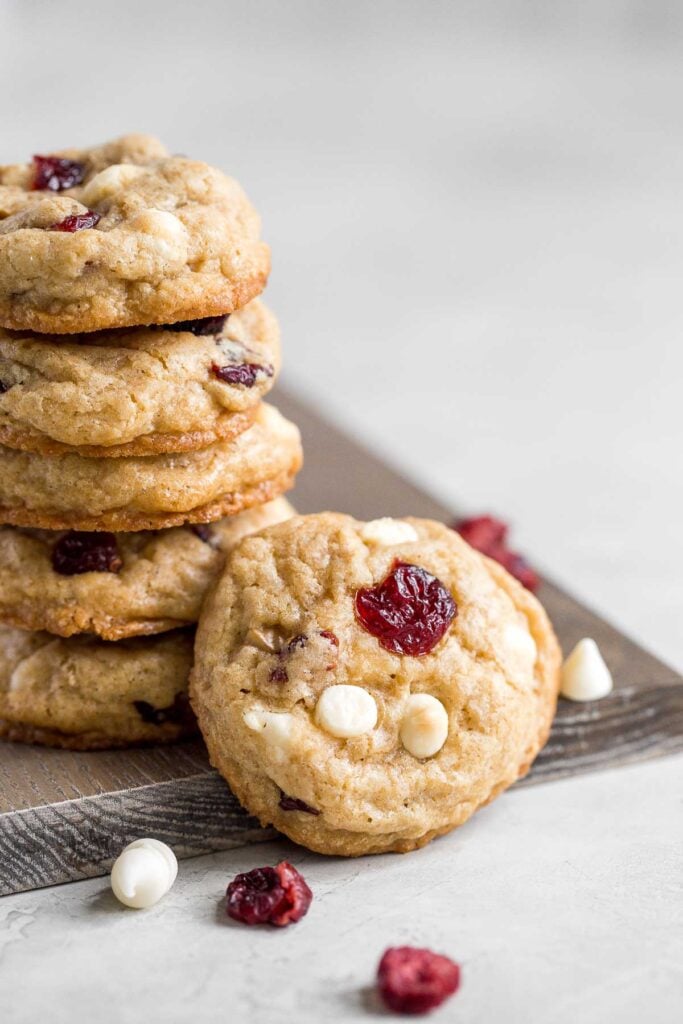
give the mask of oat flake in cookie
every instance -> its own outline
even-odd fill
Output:
[[[141,324],[161,324],[225,314],[242,307],[264,289],[270,266],[269,247],[259,239],[261,221],[237,182],[202,162],[171,155],[157,139],[144,135],[132,135],[92,148],[37,155],[29,163],[0,167],[0,324],[6,328],[58,334],[76,333]]]
[[[125,329],[70,336],[66,339],[0,329],[0,445],[51,455],[74,453],[97,457],[115,457],[195,450],[239,435],[254,422],[258,404],[274,384],[280,365],[279,334],[276,318],[257,300],[230,316],[157,327]],[[233,381],[247,368],[248,382]]]
[[[190,695],[213,762],[247,809],[294,840],[320,853],[349,855],[411,850],[460,824],[526,772],[547,737],[558,696],[560,653],[550,622],[539,602],[501,567],[473,550],[455,532],[440,524],[419,519],[382,520],[366,525],[341,514],[325,513],[294,518],[241,541],[228,557],[223,575],[207,601],[200,620]]]
[[[187,697],[187,680],[192,661],[193,631],[182,630],[157,636],[109,643],[93,637],[58,638],[43,632],[29,632],[0,625],[0,738],[76,750],[92,750],[174,741],[197,731]]]

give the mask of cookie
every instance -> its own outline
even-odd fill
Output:
[[[133,531],[164,528],[188,522],[207,522],[271,500],[291,487],[302,460],[299,431],[272,407],[261,405],[253,426],[233,440],[220,441],[204,449],[187,453],[107,459],[87,458],[73,453],[54,457],[0,447],[0,523],[52,529]]]
[[[283,497],[210,524],[189,525],[163,530],[115,534],[60,532],[0,526],[0,622],[28,630],[45,630],[64,637],[87,631],[108,640],[157,633],[197,622],[204,595],[222,565],[225,555],[242,537],[292,516],[294,510]]]
[[[238,183],[205,163],[170,155],[158,140],[145,135],[130,135],[101,146],[33,158],[33,163],[0,167],[0,324],[6,328],[58,334],[77,333],[143,324],[176,322],[228,313],[244,305],[264,289],[270,265],[269,249],[259,238],[260,220]]]
[[[298,516],[241,541],[227,558],[224,573],[206,601],[200,621],[189,693],[213,762],[247,809],[297,842],[320,853],[348,855],[411,850],[456,827],[526,772],[547,737],[556,704],[561,654],[551,625],[540,603],[499,566],[473,550],[455,532],[440,524],[419,519],[381,520],[364,525],[343,514]]]
[[[192,661],[193,631],[183,630],[157,636],[110,643],[90,637],[55,638],[47,633],[23,631],[0,625],[0,738],[76,750],[90,750],[132,746],[145,743],[167,743],[196,733],[196,724],[187,699],[187,681]]]
[[[280,366],[279,333],[275,317],[256,300],[229,317],[178,325],[181,329],[139,328],[72,336],[61,342],[53,336],[28,335],[0,330],[0,445],[52,455],[70,452],[96,457],[114,457],[194,450],[238,435],[253,423],[258,403],[271,388]]]

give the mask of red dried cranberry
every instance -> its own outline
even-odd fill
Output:
[[[48,156],[34,155],[33,159],[34,169],[34,176],[32,188],[36,190],[42,190],[61,191],[79,184],[83,181],[85,174],[85,168],[83,164],[69,159],[55,156]]]
[[[388,576],[376,587],[358,589],[355,599],[356,615],[362,627],[377,638],[381,646],[394,653],[417,656],[429,653],[443,637],[457,613],[456,603],[441,581],[423,568],[396,560]]]
[[[99,214],[93,211],[88,210],[86,213],[67,216],[61,221],[52,225],[50,230],[54,231],[74,233],[78,231],[95,227],[101,218]]]
[[[226,909],[229,917],[250,925],[270,922],[272,914],[277,912],[284,903],[284,891],[275,868],[268,866],[256,868],[246,873],[238,874],[228,887],[226,897]]]
[[[320,631],[320,635],[330,642],[334,647],[339,647],[339,640],[337,636],[332,631],[326,630]]]
[[[227,888],[226,909],[229,917],[250,925],[268,923],[278,926],[284,926],[297,921],[306,914],[312,899],[312,892],[298,871],[289,862],[283,861],[274,868],[269,866],[254,869],[246,873],[238,874]]]
[[[222,367],[212,362],[212,372],[220,381],[233,385],[238,385],[250,388],[256,383],[259,373],[272,378],[274,371],[273,365],[268,364],[258,364],[252,363],[230,364]]]
[[[319,810],[309,805],[302,800],[287,795],[282,791],[278,806],[285,811],[298,811],[316,816],[320,814]]]
[[[448,958],[425,949],[406,947],[387,948],[379,964],[377,978],[379,993],[386,1006],[395,1012],[413,1015],[423,1014],[440,1005],[459,988],[460,980],[460,967]]]
[[[209,543],[213,535],[212,527],[208,524],[196,523],[198,524],[190,524],[191,531],[205,543]]]
[[[516,577],[528,590],[535,591],[541,583],[538,575],[522,556],[509,548],[507,542],[508,526],[502,521],[487,515],[460,520],[453,527],[472,547],[498,562],[512,575]]]
[[[52,563],[54,571],[63,575],[73,575],[91,572],[108,572],[117,573],[122,567],[123,563],[118,550],[116,535],[108,532],[84,532],[70,531],[58,540],[52,550]]]
[[[269,920],[271,924],[281,927],[297,922],[307,913],[313,898],[312,892],[302,876],[290,863],[283,861],[278,864],[276,868],[280,884],[284,890],[285,900],[284,906],[278,907]]]
[[[283,665],[278,665],[270,672],[269,679],[271,682],[284,683],[288,682],[288,675],[286,667]]]
[[[220,334],[228,318],[229,314],[216,316],[186,321],[182,321],[171,324],[162,325],[163,329],[176,332],[189,332],[197,336],[203,336],[216,335]]]

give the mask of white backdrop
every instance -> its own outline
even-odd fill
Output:
[[[3,162],[66,145],[90,144],[133,129],[155,132],[176,150],[218,163],[241,179],[263,214],[265,235],[274,248],[274,270],[268,296],[283,325],[287,382],[459,510],[493,510],[514,521],[519,543],[541,566],[665,657],[683,664],[681,413],[683,233],[683,8],[668,2],[501,3],[379,2],[96,2],[0,0],[0,104]]]

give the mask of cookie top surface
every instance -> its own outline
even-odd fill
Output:
[[[227,558],[225,569],[200,618],[190,696],[213,761],[249,811],[302,844],[320,852],[350,855],[413,848],[462,822],[527,769],[547,735],[556,702],[561,655],[551,626],[539,602],[496,564],[479,555],[448,527],[421,519],[381,520],[365,525],[341,514],[300,515],[241,542]]]
[[[122,458],[86,458],[74,453],[57,457],[0,447],[0,523],[49,529],[106,530],[120,531],[158,529],[188,522],[208,522],[275,498],[291,487],[302,460],[300,437],[297,428],[270,406],[262,404],[251,427],[232,440],[218,442],[202,450],[184,453]]]
[[[194,733],[196,728],[185,693],[192,660],[193,632],[184,630],[158,636],[110,643],[91,637],[56,638],[47,633],[18,630],[0,624],[0,736],[9,739],[81,750],[169,742]]]
[[[237,182],[202,162],[170,155],[157,139],[143,135],[129,135],[104,145],[34,158],[33,163],[0,167],[0,324],[8,328],[60,334],[152,323],[168,323],[228,313],[242,306],[262,291],[270,268],[269,248],[259,240],[260,220]]]
[[[273,385],[280,365],[279,333],[276,319],[257,299],[229,317],[178,325],[173,330],[153,327],[75,335],[56,343],[54,337],[0,330],[0,445],[52,454],[75,451],[82,455],[116,456],[192,450],[238,434],[252,423],[259,402]]]
[[[243,536],[292,516],[293,510],[283,497],[270,502],[209,524],[189,525],[158,531],[93,534],[0,527],[0,622],[28,630],[45,630],[64,637],[79,633],[94,633],[108,640],[161,632],[196,622],[205,593],[221,567],[226,554]]]

